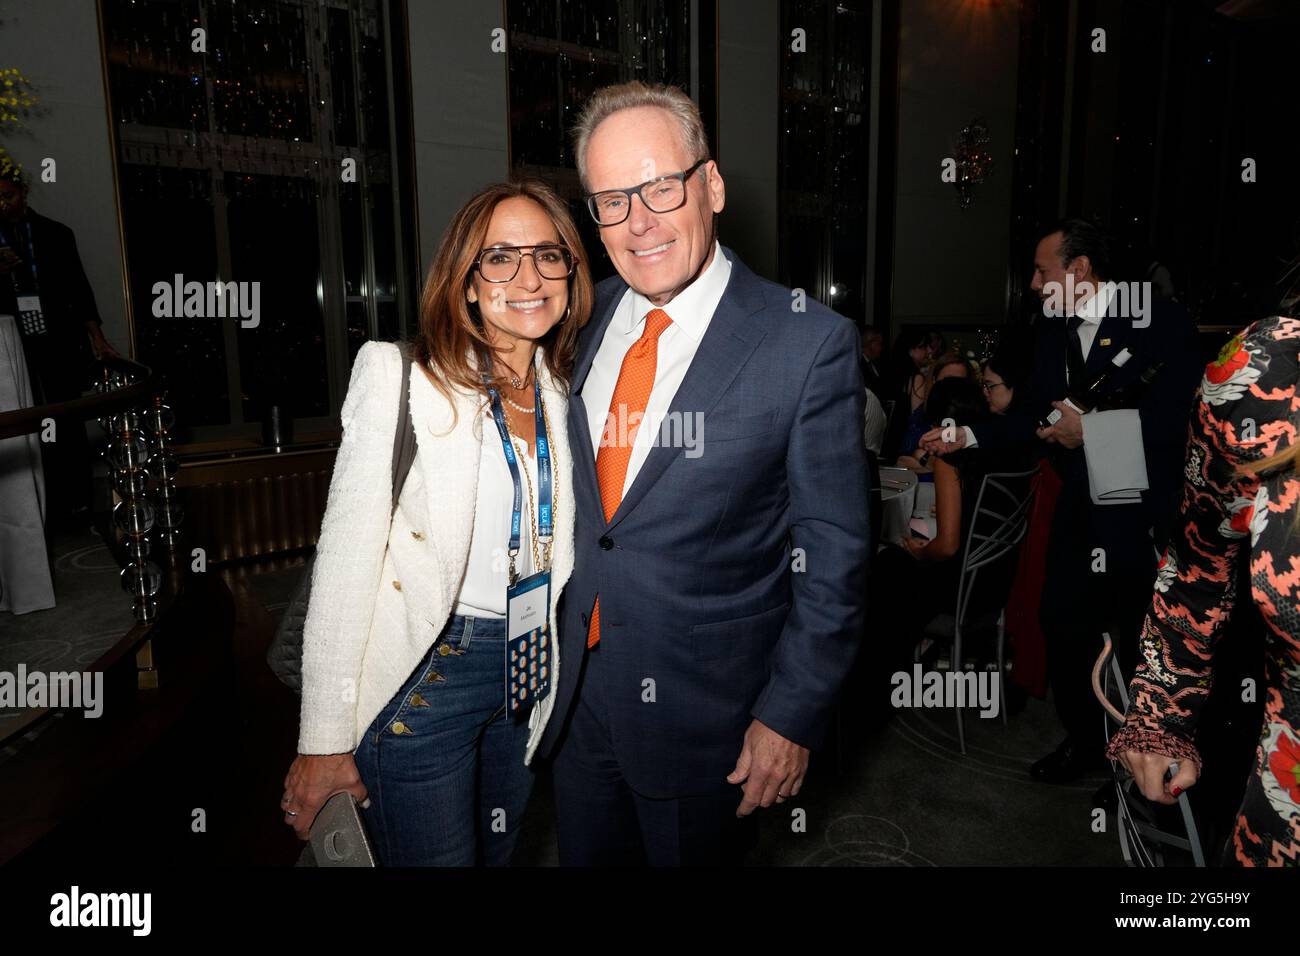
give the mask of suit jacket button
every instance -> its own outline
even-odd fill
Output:
[[[598,543],[600,548],[607,551],[612,549],[614,545],[613,539],[608,536],[602,536]]]
[[[401,591],[401,586],[400,581],[395,580],[391,583],[396,590]]]
[[[580,615],[581,625],[585,630],[588,626],[589,620],[587,614],[584,613]]]
[[[421,532],[412,530],[410,533],[413,539],[417,541],[421,541],[424,540],[424,536]]]

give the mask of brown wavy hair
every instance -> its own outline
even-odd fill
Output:
[[[486,395],[487,387],[471,356],[491,349],[477,305],[467,301],[466,292],[471,285],[472,268],[484,244],[491,217],[499,203],[512,198],[528,198],[543,208],[555,226],[561,241],[575,258],[575,271],[569,278],[567,316],[538,341],[544,352],[543,363],[565,391],[571,376],[579,330],[588,321],[594,302],[594,290],[580,237],[566,205],[549,185],[537,180],[518,180],[490,185],[476,194],[456,213],[441,240],[425,281],[420,303],[419,330],[411,345],[412,361],[428,370],[434,383],[450,400],[453,387]]]

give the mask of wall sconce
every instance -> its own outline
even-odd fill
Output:
[[[970,205],[974,187],[982,183],[992,171],[993,157],[988,148],[990,137],[987,125],[982,119],[975,119],[961,130],[955,152],[956,166],[956,178],[954,184],[957,190],[959,206],[964,209]]]

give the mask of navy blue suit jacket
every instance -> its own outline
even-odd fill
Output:
[[[573,705],[594,601],[600,596],[601,653],[612,744],[625,779],[637,792],[654,798],[717,791],[739,756],[745,731],[754,717],[795,743],[812,748],[821,742],[838,692],[856,654],[862,625],[868,544],[866,465],[861,433],[864,398],[858,366],[859,337],[852,323],[812,300],[796,312],[791,291],[756,276],[725,247],[732,266],[727,287],[669,411],[702,420],[701,454],[656,442],[610,522],[604,519],[582,387],[626,285],[618,276],[598,285],[595,311],[578,344],[568,413],[577,511],[575,568],[566,588],[560,618],[561,665],[554,710],[540,749],[550,754]]]

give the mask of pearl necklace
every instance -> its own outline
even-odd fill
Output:
[[[524,407],[512,400],[509,396],[502,393],[502,398],[511,406],[522,413],[529,414],[535,414],[536,410],[536,406],[530,407]]]

